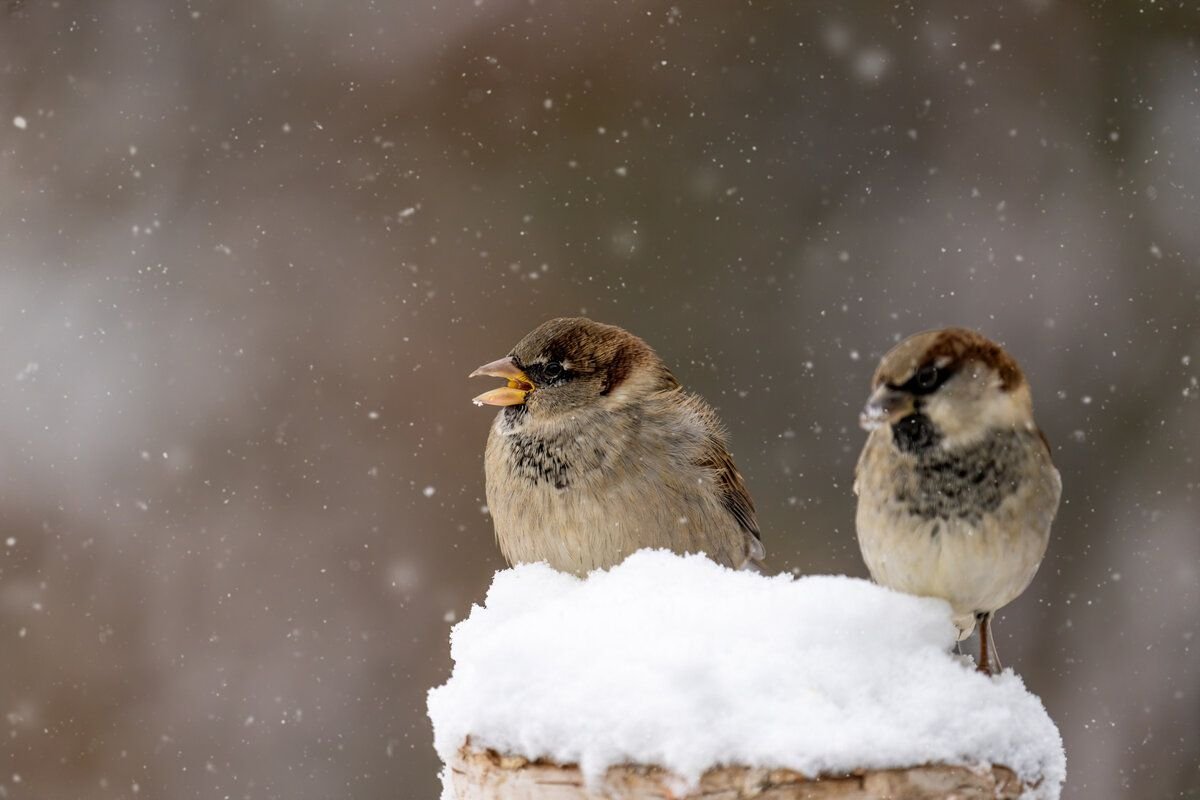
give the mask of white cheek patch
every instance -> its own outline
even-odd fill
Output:
[[[607,394],[601,398],[604,405],[610,408],[615,408],[624,405],[629,398],[631,386],[631,380],[626,380]]]
[[[600,398],[604,407],[610,409],[621,407],[636,398],[645,397],[653,391],[652,387],[655,378],[648,370],[634,370],[619,384],[608,393]]]
[[[968,444],[978,440],[996,429],[1025,427],[1027,414],[1018,398],[1012,393],[999,390],[1000,383],[997,379],[994,384],[988,386],[981,396],[972,397],[942,398],[929,404],[928,413],[944,436],[945,446],[954,447]]]

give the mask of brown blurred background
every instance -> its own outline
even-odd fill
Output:
[[[718,406],[758,506],[772,567],[865,575],[853,534],[852,466],[864,436],[855,423],[876,358],[899,336],[938,324],[970,324],[1005,342],[1024,365],[1067,488],[1049,554],[1033,587],[998,620],[1000,654],[1044,700],[1067,742],[1070,798],[1195,797],[1200,793],[1200,199],[1200,15],[1191,4],[1030,2],[885,4],[590,2],[575,0],[10,1],[0,4],[0,717],[0,798],[433,798],[438,790],[423,693],[448,675],[447,633],[502,566],[484,509],[481,454],[491,414],[468,403],[482,388],[464,377],[545,317],[580,313],[627,326],[653,343],[685,384]]]

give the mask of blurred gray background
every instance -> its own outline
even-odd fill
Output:
[[[1200,14],[1191,3],[683,3],[569,0],[96,2],[8,0],[0,9],[0,798],[430,798],[437,770],[423,694],[448,675],[447,633],[502,566],[483,507],[482,450],[491,415],[468,401],[486,387],[465,378],[546,317],[580,313],[628,327],[653,343],[681,380],[718,406],[757,504],[772,568],[865,575],[854,537],[851,473],[864,436],[855,423],[876,360],[899,336],[943,323],[972,325],[1005,343],[1025,367],[1066,488],[1049,555],[1032,587],[998,619],[1000,654],[1044,700],[1067,742],[1070,798],[1200,796],[1200,199]]]

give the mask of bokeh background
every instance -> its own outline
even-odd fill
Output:
[[[999,647],[1060,724],[1069,756],[1068,798],[1190,798],[1200,795],[1200,120],[1200,13],[1189,3],[810,3],[535,0],[5,1],[0,16],[0,798],[430,798],[438,791],[424,692],[449,674],[447,634],[502,565],[483,505],[482,450],[491,414],[468,403],[483,387],[465,378],[545,317],[580,313],[627,326],[654,344],[683,382],[718,406],[757,504],[772,568],[865,575],[854,538],[851,470],[864,436],[855,423],[876,359],[901,335],[941,324],[969,324],[1004,342],[1024,365],[1067,488],[1049,554],[1034,585],[998,619]]]

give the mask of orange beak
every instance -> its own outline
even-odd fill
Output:
[[[525,403],[527,395],[535,389],[534,385],[511,357],[505,357],[480,367],[471,373],[468,377],[486,376],[499,377],[507,380],[507,385],[484,393],[474,398],[472,402],[479,406],[487,405],[502,406],[520,405]]]

